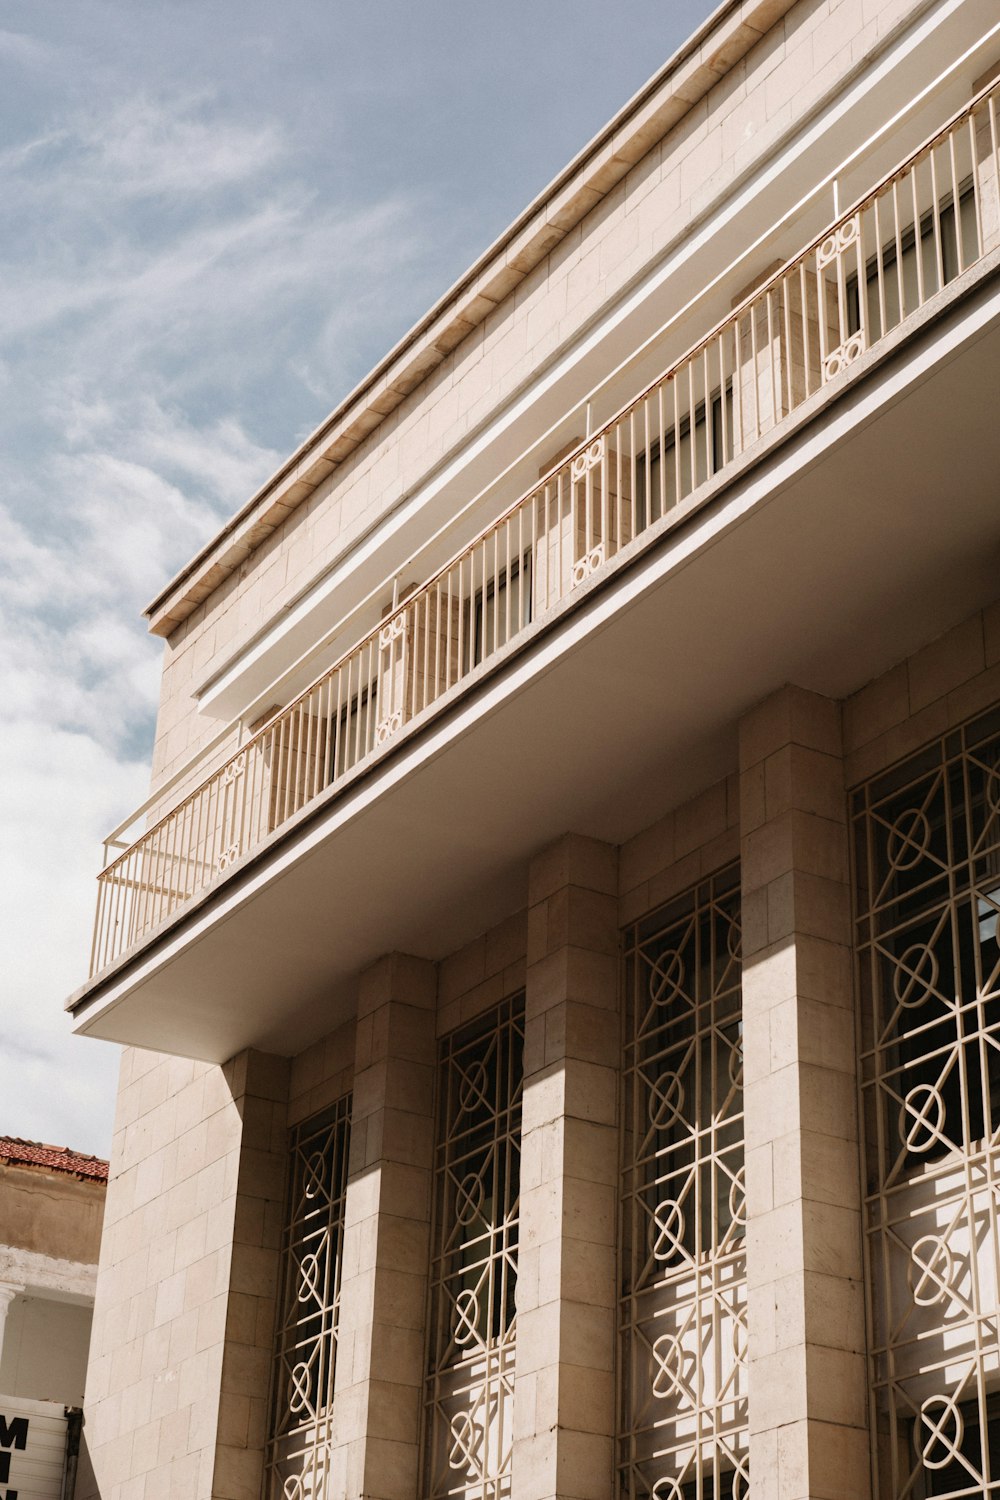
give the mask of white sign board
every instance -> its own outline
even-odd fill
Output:
[[[61,1500],[65,1460],[67,1423],[64,1406],[57,1403],[32,1401],[0,1395],[0,1500]]]

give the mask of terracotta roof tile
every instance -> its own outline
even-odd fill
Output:
[[[4,1136],[0,1136],[0,1163],[35,1166],[93,1181],[108,1181],[108,1162],[99,1158],[78,1153],[69,1148]]]

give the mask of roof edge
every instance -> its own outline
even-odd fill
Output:
[[[143,611],[152,634],[167,638],[316,488],[506,298],[659,141],[663,139],[795,4],[794,0],[724,0],[713,13],[442,296]]]
[[[106,1183],[109,1175],[108,1160],[76,1151],[72,1148],[7,1136],[0,1136],[0,1168],[13,1167],[59,1174],[83,1180]]]

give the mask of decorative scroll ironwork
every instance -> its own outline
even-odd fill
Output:
[[[866,1233],[872,1409],[877,1491],[882,1500],[1000,1496],[1000,1343],[998,1335],[1000,1140],[1000,713],[995,712],[961,728],[856,792],[853,808],[863,1121],[867,1164]]]
[[[620,1461],[623,1494],[634,1500],[744,1500],[748,1492],[744,1142],[739,870],[733,865],[633,925],[625,934],[625,1111],[622,1209],[623,1290],[621,1324],[623,1410]]]
[[[273,1385],[268,1497],[272,1500],[317,1500],[326,1493],[331,1457],[334,1378],[350,1124],[350,1095],[296,1128],[292,1137],[288,1206],[282,1254],[282,1276]]]
[[[523,996],[516,996],[485,1017],[445,1038],[441,1046],[431,1326],[430,1369],[425,1427],[426,1492],[429,1500],[458,1495],[474,1500],[497,1500],[510,1495],[516,1326],[514,1297],[517,1273],[523,1044]]]

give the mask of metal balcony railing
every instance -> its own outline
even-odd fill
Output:
[[[477,668],[615,558],[625,547],[783,423],[817,391],[846,374],[857,358],[938,295],[948,282],[999,246],[997,84],[992,84],[745,300],[711,332],[503,514],[243,746],[101,872],[90,972],[105,968],[356,767],[382,754],[405,725],[431,712]]]

